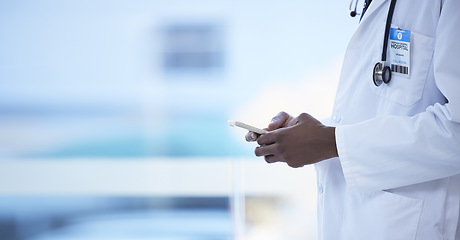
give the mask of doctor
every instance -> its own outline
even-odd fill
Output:
[[[305,113],[295,118],[283,112],[274,117],[268,127],[269,133],[259,136],[251,132],[246,135],[247,141],[257,141],[259,145],[255,150],[256,156],[263,156],[268,163],[284,162],[293,167],[315,164],[317,170],[319,239],[324,240],[348,239],[353,240],[423,240],[460,240],[460,35],[460,0],[397,0],[390,23],[388,38],[384,40],[390,9],[390,0],[372,0],[349,44],[344,61],[331,121],[324,124]],[[391,80],[383,82],[378,80],[372,71],[380,61],[391,68]]]

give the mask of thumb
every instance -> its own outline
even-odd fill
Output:
[[[297,117],[292,119],[288,124],[288,126],[293,126],[299,123],[307,123],[317,125],[322,125],[319,121],[310,115],[306,113],[302,113]]]
[[[292,118],[290,115],[285,112],[280,112],[273,118],[268,126],[268,131],[272,131],[277,129],[285,127],[289,122]]]

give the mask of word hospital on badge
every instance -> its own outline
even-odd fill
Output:
[[[391,71],[394,73],[400,74],[405,77],[409,78],[410,74],[410,47],[411,31],[397,28],[391,28],[390,33],[390,55]]]

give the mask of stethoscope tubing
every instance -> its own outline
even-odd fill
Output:
[[[391,29],[391,24],[396,3],[396,0],[391,0],[389,9],[386,21],[382,52],[381,61],[376,63],[374,66],[373,71],[373,83],[378,87],[382,85],[382,83],[388,84],[391,80],[392,76],[392,72],[390,68],[386,63],[387,51],[390,31]]]
[[[387,17],[386,24],[384,39],[382,52],[381,61],[384,62],[386,61],[387,52],[388,42],[391,26],[391,24],[395,7],[396,1],[397,0],[391,0],[389,9]]]
[[[381,61],[377,62],[374,66],[373,71],[373,80],[374,84],[378,87],[383,83],[388,84],[391,80],[391,75],[392,75],[390,67],[386,63],[387,51],[392,20],[396,3],[396,0],[391,0],[386,21],[385,26],[385,31],[384,35],[382,53],[381,57]],[[365,6],[361,14],[356,12],[358,1],[360,0],[354,0],[355,4],[353,6],[353,0],[351,0],[349,7],[350,16],[354,17],[357,15],[362,15],[361,18],[369,6],[367,1],[365,2]]]

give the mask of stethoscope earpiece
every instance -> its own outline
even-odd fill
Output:
[[[390,67],[389,66],[385,66],[384,62],[379,62],[375,64],[373,71],[373,81],[376,86],[379,86],[383,83],[388,84],[391,80],[391,76],[392,76]]]
[[[357,10],[358,0],[351,0],[350,3],[349,8],[350,16],[352,17],[354,17],[361,14],[357,12]],[[353,3],[354,1],[354,5]]]

